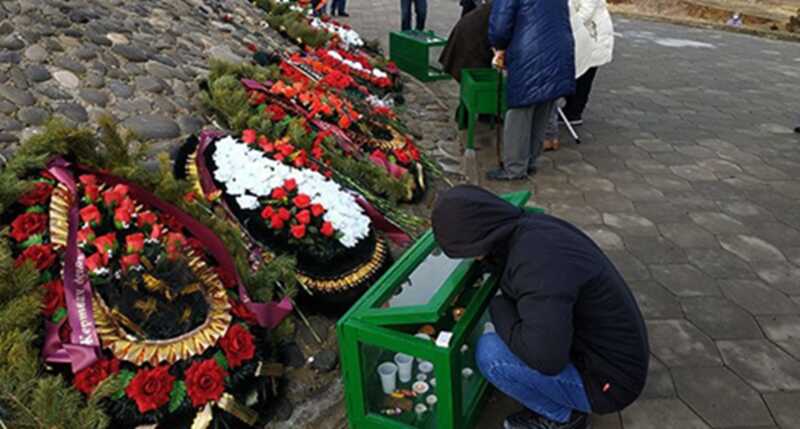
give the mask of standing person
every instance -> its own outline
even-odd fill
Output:
[[[564,109],[565,115],[572,125],[582,125],[583,121],[582,116],[588,101],[592,86],[598,67],[610,63],[613,57],[614,37],[613,23],[605,0],[571,0],[573,30],[575,34],[576,76],[578,76],[575,95],[567,97],[567,103]]]
[[[411,12],[412,3],[413,1],[414,11],[416,15],[416,25],[415,29],[418,31],[424,30],[427,11],[427,0],[401,0],[401,27],[402,31],[406,31],[411,30],[412,10]]]
[[[349,17],[349,14],[345,12],[346,4],[346,0],[332,0],[330,7],[330,15],[334,16],[345,17]]]
[[[491,68],[493,53],[488,38],[489,19],[491,12],[491,4],[481,4],[471,13],[465,15],[459,20],[450,33],[445,46],[438,60],[443,65],[443,71],[452,76],[456,81],[460,82],[462,70],[474,68]]]
[[[535,161],[541,151],[543,138],[554,100],[561,96],[573,93],[575,88],[574,69],[574,49],[567,0],[493,0],[488,40],[496,51],[495,62],[500,67],[507,67],[507,104],[509,108],[506,114],[504,130],[503,167],[487,172],[487,178],[491,180],[523,180],[531,173],[535,173]]]
[[[574,226],[560,219],[544,214],[528,214],[485,190],[474,186],[458,186],[442,194],[433,211],[432,224],[436,240],[447,255],[454,258],[482,258],[500,272],[500,295],[494,297],[490,304],[491,319],[477,345],[475,358],[479,369],[490,383],[525,406],[527,410],[507,417],[504,429],[582,429],[590,427],[588,413],[606,414],[619,411],[633,402],[644,388],[649,364],[649,350],[646,326],[633,294],[619,272],[605,254],[589,237]]]

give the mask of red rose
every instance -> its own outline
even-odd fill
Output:
[[[296,207],[302,209],[309,207],[311,203],[311,198],[304,194],[298,194],[297,196],[293,198],[293,202]]]
[[[312,204],[311,207],[311,212],[314,217],[318,217],[325,213],[325,208],[320,204]]]
[[[271,206],[267,206],[262,210],[261,215],[262,219],[268,219],[272,217],[275,213],[273,208]]]
[[[306,228],[305,225],[293,225],[290,230],[291,233],[293,237],[297,239],[301,239],[305,236],[306,232]]]
[[[91,366],[84,369],[75,374],[73,382],[76,389],[87,395],[91,394],[99,384],[111,375],[119,372],[119,360],[115,359],[103,359],[97,361]]]
[[[125,393],[136,402],[139,412],[142,413],[155,410],[168,403],[175,379],[169,372],[170,367],[165,365],[151,369],[138,371],[126,388]]]
[[[102,253],[96,252],[87,258],[85,262],[86,267],[91,273],[95,273],[99,270],[105,267],[107,263],[107,257],[106,259]]]
[[[48,217],[46,214],[38,213],[24,213],[16,218],[12,223],[12,230],[10,234],[12,238],[18,242],[23,242],[29,238],[30,236],[44,232],[47,228],[48,224]]]
[[[84,185],[85,186],[93,186],[91,185],[97,186],[97,177],[93,175],[80,175],[79,178],[80,183]]]
[[[285,179],[283,186],[287,191],[291,192],[297,189],[297,184],[295,179],[287,179],[286,181]]]
[[[260,136],[258,142],[259,147],[266,153],[270,153],[274,151],[274,145],[268,140],[266,136]]]
[[[144,242],[145,238],[143,233],[134,233],[126,236],[126,249],[128,253],[137,253],[141,252],[144,248]]]
[[[107,234],[100,236],[95,239],[94,244],[98,252],[105,256],[110,254],[116,249],[117,245],[116,234],[114,233],[107,233]]]
[[[194,362],[185,372],[185,381],[188,394],[194,407],[199,407],[211,401],[219,400],[225,389],[224,380],[228,373],[222,369],[214,359],[208,360]]]
[[[327,178],[331,178],[333,176],[333,172],[330,170],[328,170],[324,172],[324,176]]]
[[[102,219],[102,217],[99,211],[95,205],[88,205],[80,210],[80,216],[84,223],[91,225],[96,225],[100,223]]]
[[[287,157],[291,155],[295,150],[294,146],[289,144],[282,144],[277,147],[277,150],[285,157]]]
[[[127,228],[131,224],[132,218],[132,213],[124,208],[120,207],[115,210],[114,218],[115,224],[123,228]]]
[[[306,158],[305,154],[301,154],[294,159],[293,162],[294,167],[299,168],[301,168],[305,166],[307,158]]]
[[[267,111],[268,111],[273,121],[278,122],[284,119],[286,115],[285,110],[280,106],[272,104],[267,107]]]
[[[309,224],[311,220],[311,214],[309,210],[308,209],[304,209],[297,213],[296,218],[299,223],[305,225]]]
[[[242,138],[243,142],[247,144],[251,144],[255,142],[257,138],[257,134],[255,130],[253,129],[247,129],[242,132]]]
[[[96,185],[88,185],[84,187],[84,195],[88,201],[94,203],[99,201],[100,197],[100,188]]]
[[[279,161],[277,162],[282,162],[285,158],[285,156],[279,153],[278,153],[273,156],[274,160]]]
[[[287,221],[291,219],[291,212],[285,208],[281,207],[278,211],[277,214],[283,221]]]
[[[271,199],[279,200],[287,197],[287,193],[286,192],[283,188],[279,187],[272,189],[271,195]]]
[[[230,299],[231,309],[232,314],[238,318],[243,320],[247,323],[253,325],[257,324],[257,320],[254,313],[250,311],[244,303]]]
[[[270,227],[277,230],[282,229],[284,226],[284,222],[279,215],[273,215],[270,220]]]
[[[162,236],[164,228],[163,225],[159,224],[154,224],[152,227],[150,234],[150,239],[157,240]]]
[[[104,203],[107,207],[111,207],[120,203],[127,195],[128,191],[128,187],[122,184],[118,184],[111,189],[104,192],[103,197]]]
[[[375,158],[379,160],[386,161],[387,159],[386,154],[382,151],[378,149],[377,149],[372,152],[370,156],[371,158]]]
[[[120,262],[121,267],[124,272],[127,272],[129,268],[135,267],[141,265],[140,257],[141,256],[137,253],[126,255],[121,257]]]
[[[184,235],[180,233],[171,232],[167,234],[166,242],[167,252],[168,257],[173,260],[177,258],[180,254],[184,247],[188,243]]]
[[[345,129],[349,128],[351,124],[351,120],[346,115],[342,115],[338,121],[338,126],[343,129]]]
[[[55,263],[56,255],[53,250],[52,244],[41,244],[28,247],[22,254],[18,256],[15,262],[15,266],[18,267],[22,266],[27,260],[33,261],[35,268],[40,271],[46,270]]]
[[[223,350],[229,366],[232,369],[241,366],[241,364],[253,358],[255,350],[253,335],[245,328],[239,324],[232,324],[225,335],[220,341],[220,346]]]
[[[327,237],[331,237],[334,233],[334,229],[332,223],[327,221],[323,223],[321,228],[320,231],[321,234]]]
[[[30,206],[46,204],[48,201],[51,193],[53,189],[52,185],[46,182],[36,182],[31,190],[22,195],[19,200],[20,203],[26,206]]]
[[[411,160],[409,156],[404,152],[400,150],[394,149],[394,154],[397,160],[400,164],[407,164],[411,162]]]
[[[318,147],[314,147],[311,152],[313,157],[318,160],[322,158],[324,154],[324,150],[321,147],[317,146]]]
[[[84,244],[92,242],[96,236],[94,230],[88,226],[78,231],[77,239],[79,244]]]
[[[65,298],[62,280],[58,279],[47,283],[43,285],[46,291],[42,304],[42,312],[45,317],[50,318],[60,308],[65,307]]]
[[[138,214],[137,220],[137,227],[142,228],[145,226],[151,226],[157,222],[158,218],[153,212],[149,211],[145,211]]]

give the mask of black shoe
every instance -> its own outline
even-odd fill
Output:
[[[494,181],[519,181],[528,179],[526,175],[514,175],[510,174],[501,168],[497,168],[499,169],[492,170],[486,173],[486,179]]]
[[[800,125],[798,128],[797,126],[794,130],[795,133],[800,133]]]
[[[536,174],[537,172],[538,171],[536,166],[534,165],[529,165],[527,169],[527,172],[528,176],[532,176]]]
[[[504,422],[504,429],[591,429],[591,424],[588,414],[573,411],[570,420],[564,423],[555,422],[528,410],[524,410],[508,417]]]
[[[340,13],[339,12],[339,17],[347,17],[351,16],[347,13],[344,12]]]

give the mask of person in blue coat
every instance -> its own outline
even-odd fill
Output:
[[[489,42],[495,50],[495,66],[507,69],[507,102],[509,109],[506,114],[504,132],[503,167],[487,172],[489,180],[520,180],[535,172],[535,161],[541,151],[545,130],[556,99],[560,97],[573,94],[575,90],[575,72],[574,43],[567,0],[494,0],[489,25]]]

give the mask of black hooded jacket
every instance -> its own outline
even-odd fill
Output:
[[[620,410],[634,401],[644,388],[649,362],[649,352],[646,328],[635,298],[618,271],[597,245],[585,234],[569,223],[548,215],[526,213],[485,190],[471,186],[459,186],[442,195],[434,210],[432,218],[434,233],[440,246],[448,256],[458,258],[487,256],[502,265],[501,294],[494,298],[490,306],[491,315],[498,334],[516,355],[533,368],[547,375],[558,374],[571,362],[580,371],[594,413],[608,413]]]

